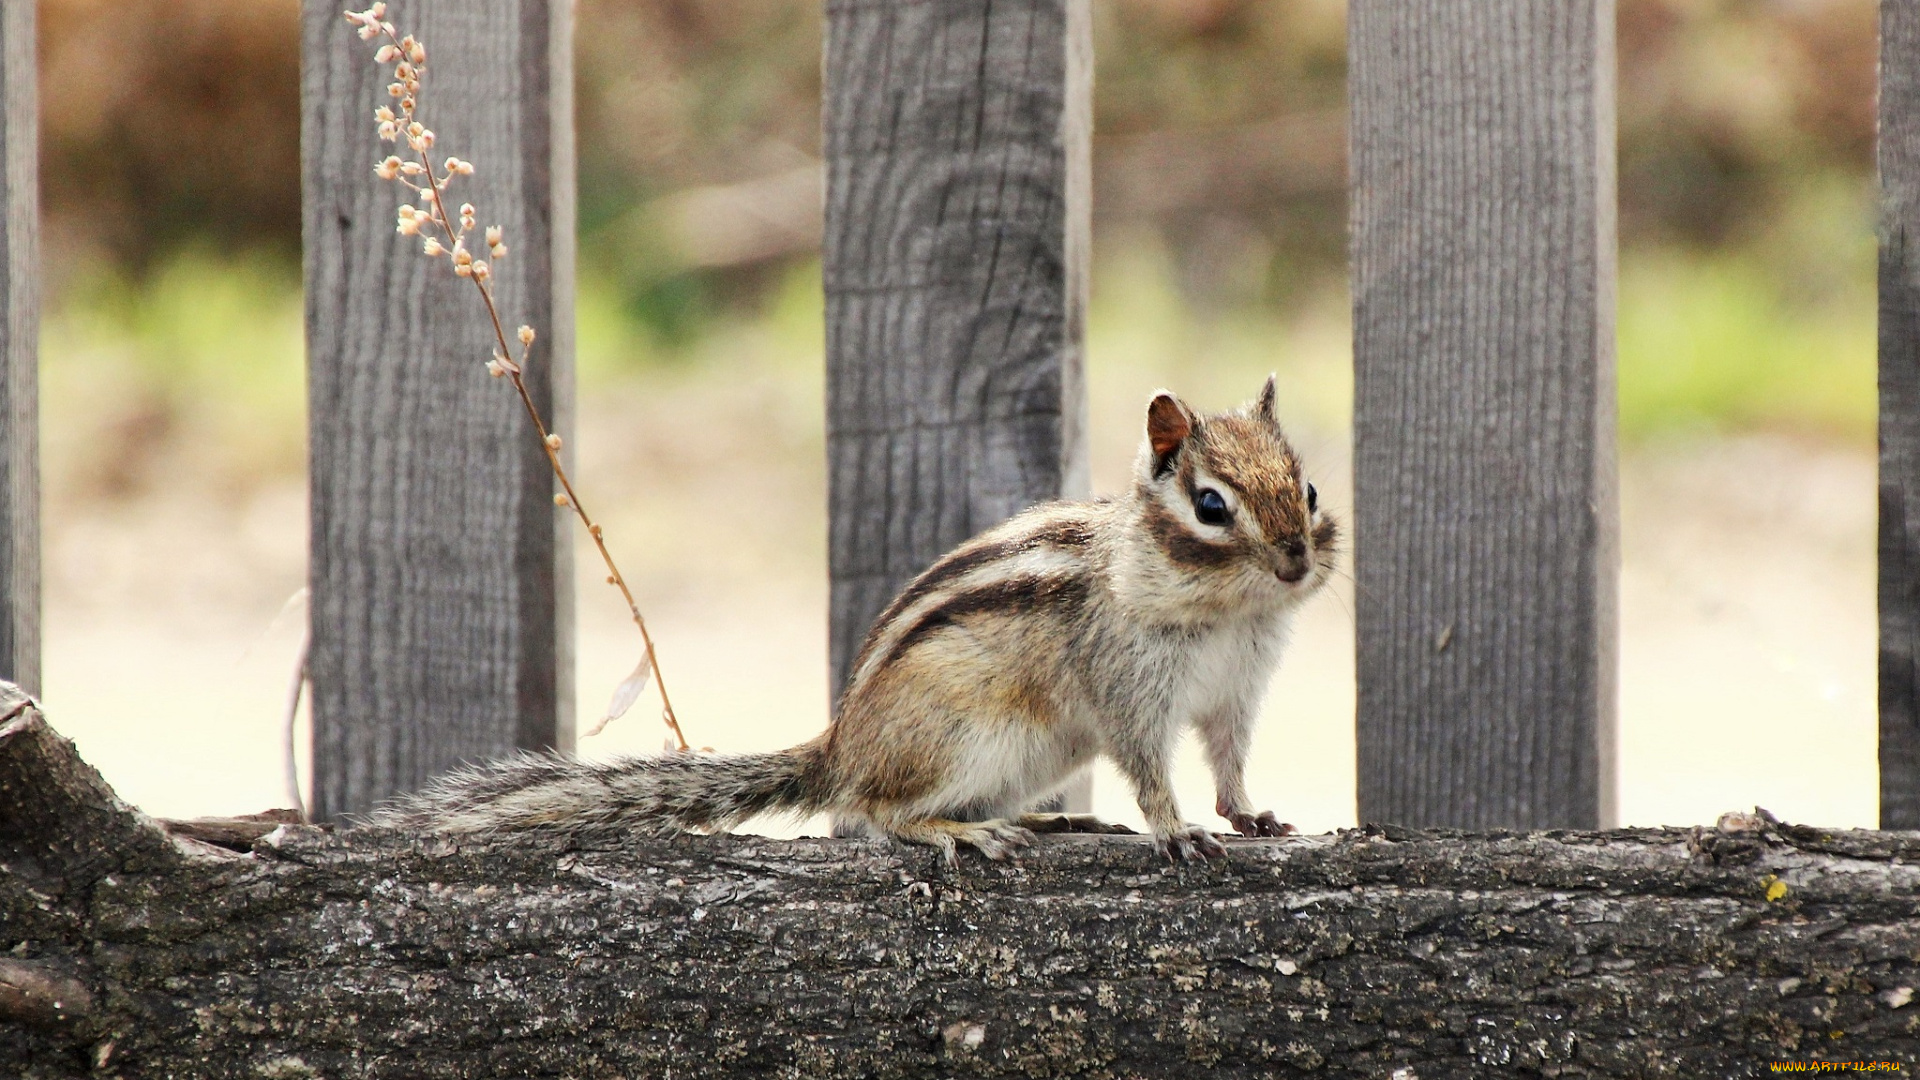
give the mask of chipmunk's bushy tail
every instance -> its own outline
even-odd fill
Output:
[[[586,762],[558,754],[528,754],[458,770],[374,813],[369,825],[457,833],[546,830],[576,833],[621,833],[728,828],[764,811],[810,813],[825,808],[827,794],[819,744],[809,743],[783,752],[735,755],[671,753],[655,757]]]

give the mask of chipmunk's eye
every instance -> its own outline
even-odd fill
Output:
[[[1309,481],[1306,486],[1306,500],[1309,513],[1317,512],[1317,491],[1314,485]]]
[[[1211,525],[1224,526],[1230,522],[1231,516],[1223,497],[1215,489],[1202,489],[1195,498],[1194,506],[1196,515],[1201,522]]]

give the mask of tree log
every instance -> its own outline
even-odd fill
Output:
[[[1165,865],[1143,837],[1049,838],[1016,863],[943,865],[931,852],[878,841],[685,835],[606,848],[525,836],[478,842],[365,830],[337,834],[286,824],[237,852],[174,835],[121,801],[17,695],[0,730],[0,949],[40,1003],[0,1013],[0,1075],[27,1077],[605,1077],[1170,1075],[1752,1077],[1771,1060],[1919,1060],[1920,834],[1821,830],[1749,817],[1726,828],[1470,834],[1371,827],[1326,836],[1231,842],[1227,859],[1196,868]],[[51,1012],[41,1000],[64,992],[78,1004]]]

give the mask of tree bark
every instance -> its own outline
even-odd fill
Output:
[[[1328,836],[1231,842],[1227,859],[1201,867],[1168,867],[1143,838],[1051,839],[1016,863],[943,866],[932,853],[879,841],[680,836],[603,849],[523,836],[485,842],[283,825],[239,853],[174,835],[120,801],[21,696],[9,696],[0,749],[0,1075],[27,1077],[575,1077],[1205,1075],[1752,1077],[1773,1060],[1915,1060],[1919,1049],[1920,835],[1826,831],[1752,818],[1746,831],[1659,829],[1473,835],[1371,827]]]

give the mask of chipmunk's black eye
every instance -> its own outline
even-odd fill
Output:
[[[1223,497],[1215,489],[1202,489],[1195,498],[1194,506],[1196,515],[1201,522],[1210,525],[1222,526],[1230,523],[1231,515]]]
[[[1317,491],[1314,485],[1309,481],[1306,486],[1306,500],[1309,513],[1317,512]]]

